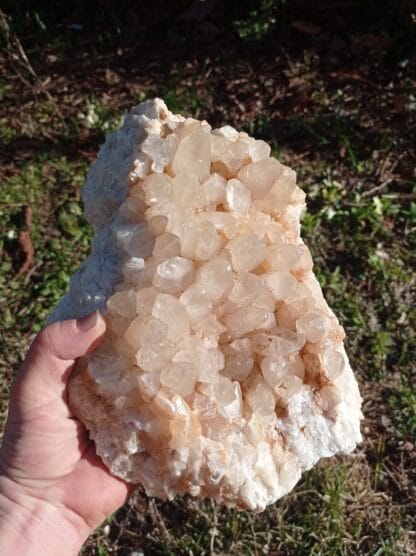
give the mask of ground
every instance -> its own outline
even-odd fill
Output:
[[[0,339],[1,415],[4,422],[10,381],[32,338],[66,288],[70,275],[88,252],[91,232],[82,215],[80,187],[102,141],[132,105],[152,96],[162,96],[172,110],[208,120],[213,125],[231,124],[272,143],[274,155],[297,170],[299,184],[307,192],[308,210],[303,217],[303,234],[314,256],[315,269],[328,300],[347,332],[347,349],[363,395],[363,442],[353,454],[326,460],[305,475],[292,493],[260,514],[232,510],[192,498],[163,502],[137,494],[88,539],[84,555],[130,554],[197,555],[207,554],[332,555],[416,555],[416,374],[415,370],[416,216],[416,83],[415,70],[416,30],[414,2],[378,2],[379,10],[370,2],[317,2],[315,10],[299,2],[233,2],[219,9],[214,2],[177,2],[164,12],[143,9],[140,18],[125,0],[117,8],[102,0],[82,8],[74,1],[54,10],[43,1],[26,8],[8,1],[0,14],[0,38],[3,48],[0,58],[0,183]]]

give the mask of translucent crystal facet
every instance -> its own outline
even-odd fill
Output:
[[[153,284],[161,290],[168,293],[177,293],[183,290],[193,282],[195,274],[193,262],[185,258],[177,256],[178,257],[171,257],[158,265],[153,280]]]
[[[233,239],[226,245],[230,253],[233,269],[237,272],[244,270],[253,270],[261,264],[266,259],[266,247],[262,239],[258,235],[251,233],[245,233]]]

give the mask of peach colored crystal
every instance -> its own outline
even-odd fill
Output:
[[[92,253],[71,280],[70,290],[55,310],[52,320],[79,317],[99,307],[106,315],[108,330],[99,348],[79,365],[70,385],[70,401],[75,412],[87,426],[102,459],[115,475],[143,486],[148,495],[169,498],[177,494],[208,496],[230,506],[261,510],[292,489],[303,471],[310,468],[322,457],[352,450],[360,439],[361,398],[343,346],[344,331],[325,300],[312,270],[312,258],[300,235],[300,219],[305,196],[296,184],[295,172],[270,156],[270,146],[228,126],[214,130],[205,122],[171,114],[162,100],[154,99],[132,109],[121,128],[109,136],[90,171],[83,191],[86,213],[95,230]]]

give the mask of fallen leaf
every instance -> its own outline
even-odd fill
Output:
[[[292,22],[292,27],[299,31],[299,32],[310,35],[316,35],[320,33],[321,31],[321,27],[311,22],[303,20],[296,20]]]

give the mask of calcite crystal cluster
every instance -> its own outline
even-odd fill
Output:
[[[102,459],[115,475],[143,486],[148,495],[165,498],[180,494],[212,497],[225,504],[259,511],[292,489],[303,471],[312,467],[319,458],[352,450],[360,439],[361,398],[343,346],[344,331],[325,300],[312,270],[312,258],[300,235],[300,217],[306,196],[296,184],[295,172],[270,156],[270,146],[228,126],[213,130],[207,122],[173,115],[162,101],[155,98],[132,109],[121,128],[109,136],[90,171],[83,192],[86,214],[96,231],[91,254],[71,281],[70,290],[55,310],[52,320],[79,317],[99,307],[106,315],[107,332],[97,351],[79,362],[70,386],[70,401],[75,412],[86,425]]]

